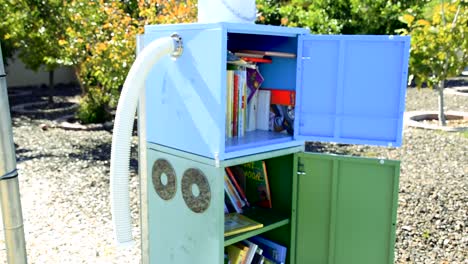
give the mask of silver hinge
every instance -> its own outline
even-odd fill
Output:
[[[312,58],[310,57],[304,57],[303,55],[302,60],[310,60]]]
[[[299,175],[304,175],[306,174],[304,170],[304,164],[302,163],[300,158],[298,158],[298,162],[297,173]]]

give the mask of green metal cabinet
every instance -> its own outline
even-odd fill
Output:
[[[184,263],[203,264],[211,263],[215,264],[222,263],[224,247],[255,235],[260,234],[286,246],[288,250],[288,264],[349,264],[358,263],[362,264],[393,263],[393,253],[398,185],[399,163],[394,161],[302,152],[304,147],[295,147],[222,161],[217,164],[214,160],[150,143],[147,150],[148,156],[148,216],[147,227],[149,238],[146,246],[149,251],[149,263],[180,264]],[[264,223],[264,228],[252,231],[236,236],[224,238],[224,168],[256,160],[266,160],[272,197],[273,210],[257,209],[245,213],[252,218]],[[204,187],[198,186],[196,182],[188,184],[192,187],[183,191],[185,172],[190,169],[196,169],[203,174],[209,187],[209,204],[201,211],[194,211],[193,205],[184,198],[184,192],[194,191],[198,196]],[[159,160],[165,160],[173,167],[175,178],[175,189],[172,196],[163,198],[156,190],[155,183],[159,179],[154,173],[154,163]],[[166,184],[170,181],[164,176]]]
[[[354,264],[373,263],[393,263],[399,171],[399,162],[387,160],[306,153],[298,153],[295,159],[297,165],[295,177],[296,194],[294,227],[292,233],[295,238],[295,250],[291,257],[292,263]]]

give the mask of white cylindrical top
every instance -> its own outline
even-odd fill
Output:
[[[198,23],[234,22],[239,23],[254,23],[256,19],[256,13],[257,13],[255,0],[198,0]]]

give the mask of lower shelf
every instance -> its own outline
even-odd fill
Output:
[[[231,236],[225,237],[224,246],[227,246],[241,241],[249,238],[272,230],[286,225],[290,223],[290,218],[280,214],[270,209],[258,208],[249,208],[244,210],[243,216],[244,215],[254,220],[263,224],[262,228],[257,229],[243,233]]]

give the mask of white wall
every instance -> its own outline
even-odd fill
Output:
[[[5,68],[7,83],[8,87],[38,85],[44,84],[48,85],[48,79],[49,73],[46,71],[41,71],[35,72],[28,69],[27,70],[25,66],[17,56],[15,56],[15,59],[8,62],[10,64]],[[54,81],[56,84],[60,83],[64,83],[77,82],[74,73],[73,69],[70,67],[63,67],[56,70],[54,76]]]

